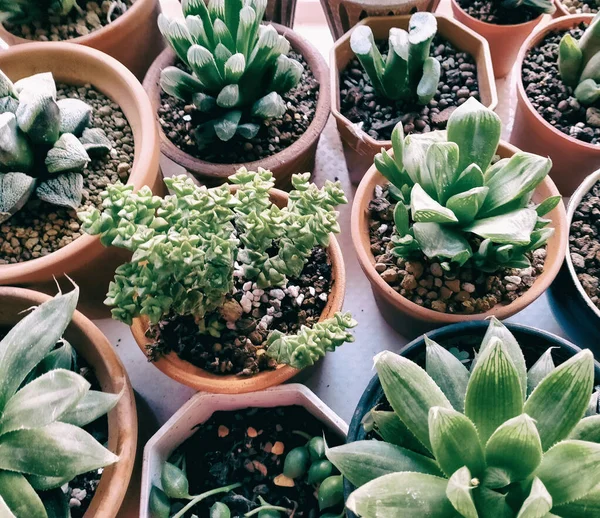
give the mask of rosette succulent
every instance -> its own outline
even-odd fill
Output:
[[[279,35],[273,26],[261,24],[267,5],[267,0],[210,0],[207,6],[203,0],[183,0],[182,5],[185,21],[171,20],[161,14],[158,21],[160,31],[181,60],[189,69],[189,73],[175,66],[166,67],[161,74],[160,85],[166,93],[193,105],[199,114],[201,121],[196,130],[198,146],[208,145],[215,137],[226,142],[236,135],[250,140],[258,133],[262,120],[282,117],[286,110],[286,104],[281,95],[297,85],[303,73],[303,66],[297,61],[288,57],[290,45],[284,36]]]
[[[0,223],[8,219],[23,207],[33,195],[44,202],[75,209],[79,207],[82,201],[83,181],[82,173],[91,159],[105,156],[111,149],[110,141],[103,130],[89,128],[93,108],[79,99],[57,99],[56,85],[51,73],[42,73],[22,79],[14,83],[0,70]]]
[[[555,230],[546,226],[552,221],[543,217],[560,203],[560,196],[551,197],[534,207],[531,200],[535,189],[545,178],[552,166],[551,159],[524,152],[517,152],[510,158],[503,158],[492,164],[500,139],[501,125],[499,116],[471,98],[453,112],[448,121],[447,131],[438,131],[404,138],[402,124],[397,125],[392,134],[393,156],[384,150],[374,158],[379,171],[390,181],[390,193],[398,201],[394,211],[395,234],[392,238],[394,253],[403,258],[422,253],[429,259],[439,259],[445,269],[450,269],[452,263],[462,265],[471,259],[480,270],[492,272],[500,268],[524,268],[529,266],[528,253],[543,246]]]
[[[376,91],[390,100],[415,100],[424,105],[429,103],[436,93],[440,77],[441,69],[440,63],[436,58],[429,56],[431,43],[437,31],[437,20],[430,12],[417,12],[410,17],[408,32],[398,28],[389,29],[389,48],[386,59],[384,60],[375,42],[371,28],[365,25],[360,25],[353,29],[350,42],[351,48],[362,65]]]
[[[600,515],[600,449],[598,393],[594,393],[594,358],[589,350],[582,351],[555,368],[550,348],[528,370],[522,350],[512,334],[497,319],[492,319],[470,369],[443,347],[426,338],[425,369],[403,357],[387,351],[375,356],[375,366],[391,411],[373,409],[363,423],[385,440],[364,440],[329,449],[326,456],[356,488],[347,499],[346,506],[362,518],[418,516],[425,518],[463,517],[468,518],[535,517],[592,518]]]

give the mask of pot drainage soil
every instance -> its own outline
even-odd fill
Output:
[[[3,22],[4,28],[15,36],[31,40],[44,41],[62,41],[87,35],[113,22],[131,7],[135,0],[77,0],[79,9],[75,8],[66,16],[50,16],[46,19],[25,24],[14,24]]]
[[[535,250],[530,258],[532,266],[524,269],[504,269],[491,274],[474,269],[468,261],[464,266],[453,268],[451,272],[444,271],[439,263],[425,258],[407,260],[394,256],[388,249],[391,245],[391,238],[394,229],[393,214],[395,203],[390,197],[387,190],[377,186],[375,190],[375,197],[369,205],[370,217],[369,231],[370,235],[371,251],[376,261],[375,268],[383,280],[401,295],[422,307],[444,313],[455,313],[468,314],[486,312],[496,305],[510,303],[522,295],[534,284],[536,277],[542,273],[546,254],[546,247]]]
[[[600,143],[600,109],[593,107],[586,108],[575,99],[572,88],[563,84],[558,71],[558,45],[565,32],[554,31],[548,34],[538,46],[531,49],[525,57],[522,68],[522,78],[526,94],[536,111],[550,124],[563,133],[579,140],[594,144]],[[582,36],[585,25],[581,24],[578,28],[568,31],[577,41]]]
[[[252,375],[264,370],[274,369],[277,365],[275,360],[266,355],[265,342],[271,331],[276,329],[286,334],[296,334],[302,325],[311,326],[318,321],[327,303],[332,284],[332,270],[325,250],[319,247],[315,249],[298,279],[290,279],[286,288],[260,290],[255,284],[240,277],[236,277],[234,295],[224,304],[219,321],[222,328],[219,338],[200,332],[198,325],[192,316],[175,315],[150,328],[147,335],[156,342],[148,347],[150,359],[157,359],[173,350],[181,358],[207,371],[222,374]]]
[[[480,21],[491,24],[498,25],[514,25],[528,22],[540,16],[539,12],[534,9],[521,5],[517,8],[507,8],[502,6],[500,2],[495,1],[469,0],[456,0],[461,9],[465,11],[470,16]]]
[[[577,0],[562,0],[562,5],[568,10],[569,14],[582,14],[597,13],[600,6],[596,0],[589,0],[585,1]]]
[[[83,173],[84,188],[82,206],[77,210],[84,210],[88,207],[100,207],[102,202],[100,194],[108,184],[112,184],[120,180],[124,183],[128,180],[134,157],[134,149],[133,134],[123,112],[118,105],[89,85],[81,87],[57,84],[57,99],[70,98],[79,98],[93,107],[91,128],[103,128],[111,142],[112,148],[109,156],[101,159],[92,159]],[[0,264],[17,263],[45,256],[65,246],[80,237],[81,233],[76,211],[48,204],[33,198],[18,212],[8,220],[0,224]]]
[[[341,113],[373,138],[377,140],[389,140],[396,124],[402,121],[405,134],[416,133],[424,133],[438,129],[445,129],[449,117],[454,109],[471,97],[479,98],[476,62],[472,56],[459,50],[439,35],[435,35],[432,44],[432,55],[441,62],[441,74],[437,92],[434,98],[429,104],[424,106],[414,102],[392,101],[376,93],[367,75],[355,57],[341,73],[340,82],[340,93]],[[378,42],[379,51],[386,57],[389,45],[387,41]]]
[[[158,111],[159,119],[162,129],[171,142],[184,152],[198,159],[213,163],[226,164],[235,164],[246,163],[266,158],[284,150],[293,144],[305,133],[315,116],[318,100],[319,84],[308,64],[301,55],[291,50],[288,55],[301,63],[305,68],[298,85],[281,96],[287,104],[287,110],[283,117],[264,121],[257,135],[249,140],[236,137],[226,143],[216,138],[200,150],[195,139],[195,128],[202,123],[201,115],[194,107],[161,91],[161,99]],[[186,71],[185,65],[179,62],[175,65]]]

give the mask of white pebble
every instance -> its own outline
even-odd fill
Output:
[[[270,294],[271,297],[273,297],[278,300],[282,300],[285,298],[285,294],[283,290],[279,289],[272,289],[269,294]]]
[[[246,292],[249,292],[252,288],[252,283],[251,281],[247,281],[243,286],[243,290]]]
[[[316,292],[315,288],[313,287],[309,287],[308,289],[311,296],[315,296]]]
[[[385,233],[388,229],[388,225],[386,224],[382,224],[377,230],[378,233],[381,234],[385,234]]]
[[[252,301],[245,295],[241,298],[240,302],[240,306],[241,304],[243,310],[245,313],[249,313],[252,309]]]
[[[321,299],[323,301],[327,301],[328,299],[328,294],[323,292],[319,295],[319,299]]]
[[[270,316],[271,316],[275,313],[275,309],[272,307],[268,307],[266,311],[266,314]]]
[[[71,498],[69,502],[69,507],[72,508],[77,508],[81,506],[81,502],[77,499],[75,498]]]
[[[504,279],[507,283],[511,283],[517,285],[517,286],[521,284],[522,280],[521,277],[517,276],[505,276]]]
[[[264,315],[266,316],[263,316],[260,322],[264,327],[264,329],[266,329],[270,326],[273,321],[273,316],[269,315]]]
[[[286,289],[287,294],[292,298],[296,298],[299,294],[299,291],[301,289],[297,286],[288,286]]]
[[[282,316],[282,312],[277,312],[273,315],[274,317],[275,318],[281,318]]]
[[[264,293],[264,290],[260,289],[255,289],[253,288],[252,292],[253,294],[255,299],[257,299],[261,297]]]
[[[88,492],[84,489],[74,488],[71,492],[71,497],[74,498],[78,499],[79,501],[83,501],[86,497]]]
[[[301,305],[304,300],[304,294],[300,294],[296,299],[296,303],[299,307]]]
[[[255,307],[260,307],[261,304],[260,301],[255,301],[251,304]]]

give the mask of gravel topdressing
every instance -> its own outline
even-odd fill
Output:
[[[474,18],[483,22],[498,25],[514,25],[528,22],[540,16],[540,13],[534,9],[523,5],[516,8],[509,8],[503,7],[499,1],[479,0],[456,0],[460,7],[469,15]]]
[[[600,3],[596,0],[562,0],[563,6],[568,10],[569,14],[580,14],[597,13],[600,7]]]

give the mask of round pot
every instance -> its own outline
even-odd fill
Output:
[[[159,0],[137,0],[127,12],[112,23],[87,35],[68,40],[69,42],[83,45],[97,49],[117,59],[133,72],[141,82],[151,63],[164,47],[164,43],[156,22],[161,10]],[[4,40],[9,46],[35,42],[14,35],[7,31],[0,23],[0,39]]]
[[[389,324],[406,336],[413,337],[431,329],[449,324],[472,320],[483,320],[493,315],[502,321],[525,308],[540,296],[550,285],[556,276],[564,258],[568,236],[568,228],[565,209],[562,203],[546,216],[551,219],[555,232],[548,242],[544,271],[535,281],[532,287],[513,302],[506,305],[498,304],[487,312],[470,315],[442,313],[418,305],[404,297],[390,287],[374,269],[375,259],[370,249],[369,232],[369,215],[368,206],[373,196],[375,185],[384,185],[388,182],[373,165],[361,182],[355,196],[352,209],[351,226],[352,238],[359,262],[371,285],[377,303],[382,314]],[[550,196],[559,195],[558,191],[550,178],[546,177],[536,190],[532,200],[538,203]],[[514,146],[501,142],[498,147],[497,152],[502,158],[509,157],[518,151]]]
[[[129,181],[137,189],[145,185],[150,186],[155,194],[162,195],[165,188],[160,174],[159,163],[158,137],[155,118],[149,101],[143,89],[132,73],[116,60],[94,49],[70,43],[31,43],[27,45],[19,45],[0,52],[0,69],[14,81],[33,74],[50,71],[57,82],[81,85],[89,83],[117,103],[122,109],[133,131],[135,153]],[[117,266],[127,261],[131,253],[114,248],[108,249],[102,246],[98,236],[83,235],[71,243],[46,256],[15,264],[0,265],[0,285],[25,285],[49,293],[56,293],[54,277],[58,278],[66,274],[73,278],[82,290],[81,304],[92,312],[97,313]]]
[[[580,348],[570,342],[551,333],[523,325],[511,324],[505,324],[523,348],[527,365],[531,366],[550,347],[556,347],[552,354],[556,364],[561,364],[579,352]],[[447,348],[459,345],[464,349],[465,345],[479,346],[489,325],[488,322],[466,322],[448,326],[438,330],[428,333],[428,337]],[[364,416],[384,398],[384,392],[376,374],[366,388],[356,408],[350,424],[347,443],[365,439],[366,435],[361,422]],[[425,357],[425,345],[423,337],[419,337],[407,345],[399,354],[423,366]],[[348,481],[344,481],[344,491],[346,500],[354,488]],[[600,364],[595,360],[595,384],[600,384]],[[347,518],[355,518],[354,514],[349,512]]]
[[[535,109],[527,97],[522,79],[522,67],[523,61],[529,50],[538,45],[546,36],[549,32],[569,30],[581,23],[590,23],[594,15],[574,15],[557,18],[528,38],[521,48],[517,61],[517,101],[514,124],[510,138],[510,142],[521,149],[544,156],[549,156],[553,162],[551,176],[563,196],[571,195],[586,176],[600,167],[600,145],[595,145],[578,140],[563,133],[547,122]]]
[[[79,311],[75,311],[73,318],[65,333],[65,337],[78,353],[92,367],[103,391],[111,393],[123,393],[116,407],[108,415],[109,436],[108,449],[120,457],[118,462],[104,469],[96,492],[84,517],[116,517],[126,493],[133,470],[137,444],[137,416],[133,391],[126,371],[110,342],[94,324]],[[50,296],[22,288],[0,287],[0,327],[13,327],[31,307],[50,300]]]
[[[456,0],[451,0],[452,11],[455,18],[462,23],[486,39],[489,43],[494,73],[495,78],[505,77],[510,72],[514,65],[516,57],[522,44],[542,20],[543,15],[541,15],[531,21],[519,24],[509,25],[497,25],[481,21],[471,16],[460,7]]]
[[[223,183],[242,166],[255,171],[260,167],[272,171],[276,180],[276,187],[289,188],[292,174],[312,171],[314,167],[317,144],[329,117],[330,108],[329,85],[329,77],[327,65],[320,53],[312,44],[287,27],[272,23],[279,33],[287,38],[293,49],[304,57],[320,85],[317,105],[314,118],[304,134],[289,147],[273,155],[254,162],[229,164],[217,164],[196,158],[183,151],[170,141],[159,127],[162,153],[196,177],[201,183],[210,186],[215,186]],[[172,49],[166,48],[151,65],[144,81],[144,86],[150,98],[155,115],[160,105],[161,89],[159,83],[161,71],[166,67],[174,64],[176,57]]]
[[[301,371],[288,365],[279,364],[275,370],[261,372],[249,377],[242,377],[238,375],[220,375],[208,372],[180,358],[174,351],[152,363],[165,374],[175,380],[199,391],[224,394],[238,394],[256,391],[281,384],[294,376]],[[318,321],[322,321],[332,317],[336,312],[341,311],[344,299],[346,282],[344,261],[339,244],[332,233],[327,251],[332,268],[332,287],[325,307]],[[149,320],[144,317],[134,319],[131,329],[133,335],[140,349],[146,354],[146,346],[152,344],[151,340],[146,337],[146,333],[149,328]],[[271,200],[280,207],[287,206],[288,194],[278,189],[271,189]]]

